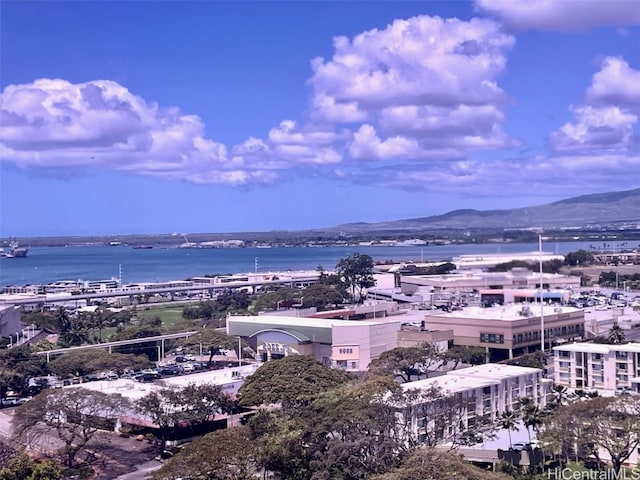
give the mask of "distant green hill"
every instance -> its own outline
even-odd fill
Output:
[[[640,224],[640,188],[631,190],[578,196],[539,206],[499,210],[482,210],[466,209],[456,210],[440,215],[376,223],[353,223],[340,225],[334,228],[347,232],[356,230],[361,232],[366,231],[432,229],[485,228],[487,229],[540,227],[545,228],[587,228],[591,226],[620,225],[628,223],[634,227]]]

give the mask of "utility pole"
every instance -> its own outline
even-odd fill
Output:
[[[542,236],[539,232],[539,265],[540,287],[540,310],[541,332],[541,350],[544,354],[545,348],[545,341],[544,318],[544,312],[543,289],[543,273],[542,250]]]

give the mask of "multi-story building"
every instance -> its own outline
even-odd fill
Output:
[[[602,391],[623,391],[640,392],[640,343],[615,344],[573,343],[554,347],[554,380],[557,384],[576,389],[590,388]]]
[[[452,262],[459,269],[467,269],[490,268],[500,264],[516,261],[526,262],[532,265],[538,265],[540,261],[545,262],[556,260],[564,261],[564,256],[548,252],[544,252],[534,251],[536,252],[514,253],[496,253],[474,254],[469,254],[453,257]]]
[[[485,347],[494,361],[540,348],[542,327],[544,322],[545,345],[551,344],[559,339],[573,339],[582,338],[584,331],[584,311],[573,307],[533,304],[512,304],[487,308],[477,307],[470,307],[446,313],[431,311],[425,317],[425,329],[430,330],[453,330],[455,345],[478,347]]]
[[[350,371],[365,371],[372,359],[376,358],[384,352],[397,347],[397,334],[401,327],[401,321],[387,318],[381,321],[371,320],[356,321],[326,318],[293,317],[274,315],[262,315],[258,316],[230,316],[227,320],[227,335],[243,337],[264,361],[294,354],[311,355],[326,365]]]
[[[461,271],[442,275],[409,275],[401,277],[401,289],[403,294],[418,295],[422,297],[426,303],[432,295],[437,295],[444,292],[479,292],[485,290],[524,289],[540,289],[541,282],[543,290],[554,289],[563,289],[568,288],[579,289],[581,284],[580,277],[558,274],[545,273],[541,275],[526,268],[518,267],[506,272],[485,272],[478,270]]]
[[[401,384],[404,391],[425,392],[424,396],[416,395],[413,404],[402,409],[401,418],[407,424],[415,439],[422,443],[444,443],[472,428],[495,423],[502,413],[509,410],[514,412],[520,408],[520,399],[524,397],[530,398],[534,405],[543,408],[546,404],[552,381],[544,378],[541,369],[499,364],[486,364],[452,371],[442,376]]]

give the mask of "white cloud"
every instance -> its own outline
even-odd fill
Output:
[[[604,59],[601,70],[594,74],[591,83],[586,92],[586,104],[569,107],[574,114],[574,121],[565,123],[561,128],[549,136],[550,145],[555,151],[568,152],[610,151],[621,152],[628,152],[633,145],[634,129],[639,117],[634,113],[640,111],[640,71],[634,70],[621,58],[609,57]]]
[[[553,149],[559,151],[601,149],[626,149],[630,144],[633,131],[633,126],[637,121],[637,116],[623,111],[618,107],[603,107],[597,108],[586,105],[571,107],[576,121],[564,124],[560,129],[550,135],[550,142]]]
[[[205,138],[203,121],[196,115],[185,115],[176,108],[161,108],[133,94],[117,82],[101,80],[75,84],[59,79],[41,79],[30,84],[8,85],[0,97],[0,120],[2,124],[0,135],[0,158],[26,169],[35,169],[44,174],[80,173],[86,169],[97,168],[125,171],[130,173],[200,183],[240,185],[255,183],[270,183],[279,178],[281,172],[299,164],[334,164],[342,161],[342,156],[331,144],[345,136],[345,132],[338,134],[328,129],[296,129],[295,122],[286,121],[271,131],[267,142],[251,137],[231,150],[231,156],[224,144]]]
[[[425,159],[434,157],[434,151],[450,152],[453,159],[470,150],[489,148],[508,148],[515,143],[501,130],[504,117],[500,109],[508,99],[495,80],[506,68],[506,52],[514,45],[514,38],[501,32],[500,26],[491,20],[475,19],[468,21],[425,16],[419,16],[404,20],[397,20],[382,30],[374,29],[358,35],[351,40],[341,36],[334,39],[334,55],[329,61],[318,57],[311,62],[314,73],[309,82],[314,88],[312,103],[314,118],[330,122],[353,123],[367,122],[365,130],[361,128],[349,150],[358,160],[370,154],[372,159],[400,158],[405,154],[407,159]],[[374,144],[367,147],[364,143],[365,136],[370,136]]]
[[[155,104],[149,104],[116,82],[101,80],[75,84],[59,79],[39,79],[30,84],[10,85],[5,88],[0,98],[0,109],[3,127],[0,136],[3,161],[10,161],[23,168],[37,168],[46,171],[92,167],[125,171],[137,174],[201,182],[228,183],[229,166],[226,145],[204,138],[204,125],[197,115],[185,115],[175,108],[163,109]],[[239,182],[234,176],[232,182]]]
[[[387,139],[381,140],[373,126],[368,124],[363,124],[354,135],[354,138],[349,147],[349,152],[352,158],[356,160],[421,160],[447,158],[449,159],[459,157],[460,153],[456,149],[443,147],[439,148],[424,148],[416,139],[399,136],[388,137]]]
[[[475,0],[476,10],[485,12],[495,15],[508,26],[516,30],[526,30],[533,29],[545,31],[559,31],[563,32],[582,31],[600,27],[613,26],[636,25],[640,24],[640,0],[613,0],[609,1],[599,0]]]
[[[602,69],[593,76],[592,82],[586,93],[586,99],[589,104],[597,106],[603,106],[614,105],[636,113],[640,113],[640,71],[632,69],[629,65],[623,58],[617,57],[606,57],[602,63]],[[640,3],[638,6],[640,10]]]

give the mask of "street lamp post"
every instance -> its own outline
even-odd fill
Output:
[[[539,265],[540,287],[540,311],[541,333],[541,350],[544,354],[545,348],[545,341],[544,318],[544,312],[543,289],[543,273],[542,250],[542,236],[543,235],[539,234]]]

